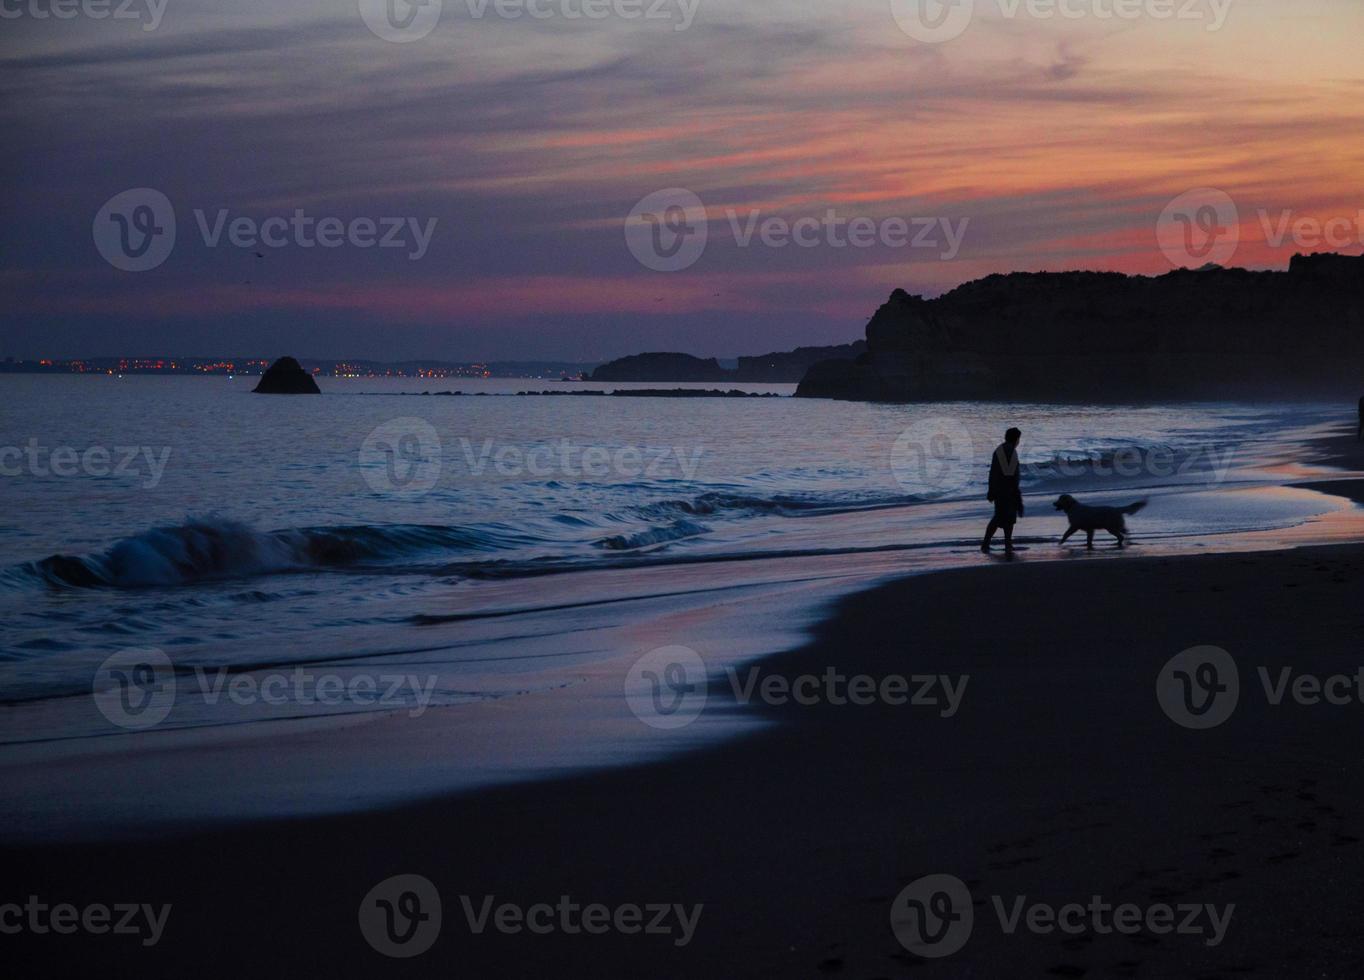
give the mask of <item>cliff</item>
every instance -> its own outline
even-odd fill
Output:
[[[1323,394],[1364,391],[1364,258],[1324,254],[1294,257],[1287,272],[1255,272],[1239,269],[1180,270],[1156,277],[1092,272],[1016,273],[975,280],[931,301],[897,289],[867,324],[867,352],[854,359],[830,359],[813,365],[799,384],[797,396],[880,401],[908,401],[954,399],[1121,400]]]

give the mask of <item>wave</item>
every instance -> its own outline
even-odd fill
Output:
[[[655,527],[642,531],[630,534],[615,535],[598,540],[595,544],[599,547],[611,550],[635,550],[707,533],[710,530],[706,526],[685,520],[679,520],[667,525]]]
[[[632,508],[632,513],[645,518],[669,518],[680,514],[690,516],[749,516],[764,515],[787,516],[811,516],[908,505],[932,499],[931,495],[915,494],[830,495],[802,497],[791,495],[780,495],[768,497],[729,492],[711,491],[693,498],[664,500]]]
[[[101,587],[132,588],[181,585],[204,581],[233,579],[296,570],[352,567],[432,550],[494,551],[509,544],[492,531],[428,525],[348,526],[288,529],[263,533],[239,522],[220,520],[191,520],[182,525],[154,528],[118,542],[102,554],[82,556],[54,555],[19,567],[20,574],[56,587],[96,588]]]

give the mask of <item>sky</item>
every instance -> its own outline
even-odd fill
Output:
[[[1080,269],[1156,274],[1205,262],[1282,269],[1296,251],[1364,252],[1364,4],[1356,0],[908,0],[422,0],[54,0],[0,0],[0,178],[0,357],[65,357],[137,354],[595,361],[653,349],[723,357],[854,340],[893,288],[931,296],[992,272]]]

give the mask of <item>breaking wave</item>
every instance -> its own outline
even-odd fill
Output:
[[[339,568],[383,562],[425,551],[492,551],[507,544],[490,532],[450,527],[417,525],[357,526],[291,529],[263,532],[234,521],[193,520],[181,525],[155,528],[121,540],[101,554],[83,556],[55,555],[21,566],[20,573],[54,586],[85,588],[105,587],[128,588],[183,585],[201,581],[233,579],[295,570]]]

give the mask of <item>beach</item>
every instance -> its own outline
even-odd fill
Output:
[[[172,905],[158,943],[146,949],[132,936],[24,934],[21,943],[60,975],[97,961],[116,976],[369,975],[380,966],[428,976],[963,976],[1347,976],[1358,970],[1362,927],[1355,912],[1364,823],[1356,734],[1363,706],[1358,683],[1325,685],[1342,703],[1331,703],[1298,678],[1355,677],[1360,665],[1364,552],[1355,544],[1260,552],[1150,557],[1071,551],[1065,561],[1020,561],[897,579],[842,599],[801,646],[712,681],[705,713],[756,715],[767,721],[739,737],[645,764],[455,795],[373,813],[209,826],[124,843],[34,844],[4,850],[11,892],[73,903],[129,901]],[[360,903],[377,884],[397,874],[420,874],[440,893],[439,932],[428,952],[403,962],[379,956],[354,925]],[[909,953],[891,926],[892,906],[903,889],[927,875],[953,875],[969,889],[975,921],[961,950],[941,959]],[[1227,651],[1239,672],[1239,697],[1229,718],[1202,730],[1176,722],[1156,696],[1163,668],[1183,650],[1210,645]],[[597,903],[609,910],[659,905],[659,931],[585,931],[573,908]],[[1162,931],[1161,913],[1134,932],[1115,928],[1103,908],[1130,904],[1142,911],[1166,904],[1190,930]],[[1040,903],[1054,909],[1097,902],[1070,933],[1009,916]],[[538,920],[542,933],[479,914],[502,904],[555,906]],[[886,678],[904,677],[909,697],[848,704],[858,676],[884,695]],[[1334,465],[1356,467],[1361,459],[1350,434],[1321,444]],[[806,702],[735,698],[776,678],[771,690],[805,691]],[[187,747],[193,766],[215,767],[216,752]],[[1322,488],[1359,498],[1360,483],[1345,479]]]
[[[1363,975],[1364,437],[1364,229],[1359,56],[1364,4],[1333,0],[998,0],[780,0],[352,0],[346,3],[15,0],[2,8],[5,130],[17,148],[0,267],[0,959],[20,978],[758,978],[1351,978]]]

